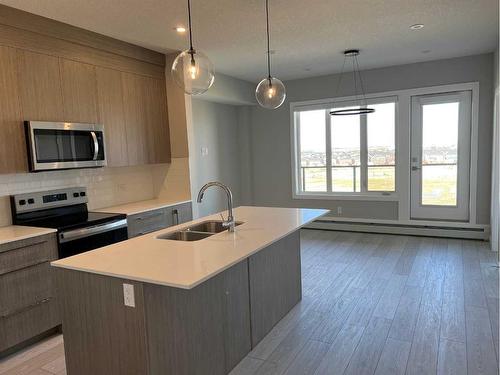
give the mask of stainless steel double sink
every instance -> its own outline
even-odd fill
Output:
[[[227,227],[224,227],[222,221],[205,221],[182,229],[178,231],[161,235],[156,238],[161,239],[171,240],[186,241],[197,241],[211,236],[215,234],[220,233],[227,230]],[[242,222],[235,222],[235,227],[244,223]]]

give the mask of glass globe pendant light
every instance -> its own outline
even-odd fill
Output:
[[[344,61],[337,88],[336,92],[336,96],[338,96],[346,63],[347,58],[352,58],[353,79],[354,85],[354,90],[356,101],[360,104],[355,107],[347,109],[334,110],[330,111],[330,115],[335,116],[362,115],[371,113],[375,112],[375,109],[368,107],[365,94],[364,86],[358,61],[357,57],[359,56],[360,51],[356,49],[344,50]],[[360,97],[358,100],[358,87],[357,83],[359,79],[361,92]]]
[[[193,48],[192,28],[191,17],[191,7],[190,0],[188,0],[188,14],[189,34],[190,48],[180,53],[173,62],[171,69],[171,73],[175,82],[189,95],[198,95],[204,93],[213,85],[215,78],[214,66],[208,57],[202,52]]]
[[[269,15],[269,0],[266,0],[266,9],[267,53],[267,58],[268,76],[260,81],[256,88],[255,94],[257,102],[263,107],[269,109],[276,109],[282,105],[286,96],[286,92],[284,84],[278,79],[271,76],[270,49]]]

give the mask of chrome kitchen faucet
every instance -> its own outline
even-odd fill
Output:
[[[197,202],[201,204],[205,191],[209,188],[213,186],[218,187],[224,190],[227,196],[228,212],[228,216],[227,220],[223,220],[222,225],[225,227],[227,227],[229,232],[234,232],[235,224],[233,213],[233,206],[232,193],[228,186],[216,181],[212,181],[214,182],[209,182],[204,185],[200,190],[198,194]]]

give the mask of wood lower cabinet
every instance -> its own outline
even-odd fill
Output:
[[[250,298],[251,302],[252,346],[255,347],[262,339],[300,300],[302,296],[301,289],[300,232],[296,232],[272,244],[249,258]]]
[[[57,270],[61,311],[63,316],[63,326],[67,370],[70,375],[86,374],[174,374],[178,375],[203,374],[227,374],[251,349],[248,286],[248,268],[245,260],[191,290],[185,290],[62,269]],[[123,282],[134,285],[135,307],[126,307],[123,303]]]
[[[145,305],[152,308],[146,308],[146,326],[149,345],[150,374],[170,373],[180,375],[187,374],[226,374],[251,350],[250,327],[250,308],[248,296],[248,270],[246,262],[241,262],[213,278],[191,290],[185,290],[146,284],[144,288]]]
[[[57,242],[55,234],[52,234],[0,245],[0,357],[3,352],[53,328],[60,325],[60,318],[56,301],[55,284],[54,276],[55,272],[50,265],[50,261],[57,259]]]
[[[59,298],[63,320],[66,360],[68,374],[75,375],[99,374],[118,375],[134,374],[219,375],[227,374],[251,351],[252,345],[259,341],[301,298],[300,274],[299,235],[298,231],[282,239],[197,286],[189,290],[127,280],[60,268],[56,271],[60,294]],[[135,307],[124,306],[123,283],[134,285]]]
[[[192,220],[192,207],[191,202],[187,202],[181,204],[149,211],[128,216],[127,220],[128,224],[128,237],[130,238],[134,237],[165,228]]]

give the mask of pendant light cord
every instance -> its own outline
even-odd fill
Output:
[[[352,63],[354,86],[354,90],[355,90],[354,94],[356,101],[362,101],[358,97],[358,78],[359,80],[361,92],[360,93],[363,104],[364,101],[365,106],[367,105],[366,94],[359,64],[357,56],[352,56]],[[344,59],[339,79],[336,90],[335,96],[338,97],[345,69],[346,62],[348,57],[344,54]]]
[[[362,77],[361,72],[358,61],[357,56],[355,56],[355,60],[358,72],[359,80],[360,80],[361,90],[365,106],[367,106],[366,94]]]
[[[346,61],[347,58],[345,54],[344,56],[344,59],[342,67],[341,72],[337,86],[336,90],[335,97],[338,97],[339,92],[341,85],[344,72]]]
[[[366,115],[375,112],[375,109],[368,107],[364,84],[357,56],[359,55],[359,50],[354,49],[344,50],[344,60],[337,86],[335,97],[338,97],[347,60],[347,58],[352,58],[352,73],[354,89],[354,96],[356,104],[354,107],[350,107],[346,109],[335,109],[335,105],[333,105],[333,109],[330,111],[330,115],[335,116],[358,115]],[[358,78],[359,79],[359,89],[358,87]]]
[[[354,87],[355,93],[354,91],[356,102],[360,101],[358,99],[357,76],[356,78],[356,75],[355,58],[357,57],[353,56],[352,57],[352,65],[353,73]]]
[[[191,5],[190,0],[187,1],[188,5],[188,17],[189,31],[190,49],[192,51],[194,50],[193,47],[192,28],[191,15]]]
[[[271,72],[270,53],[270,41],[269,12],[269,0],[266,0],[266,23],[267,43],[267,57],[268,73],[268,77],[270,85],[272,84],[271,81]]]

